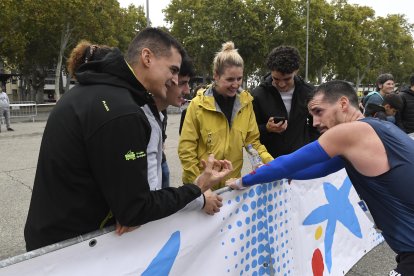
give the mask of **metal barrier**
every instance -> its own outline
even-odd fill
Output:
[[[10,118],[18,118],[27,117],[32,118],[33,123],[37,114],[37,106],[36,102],[32,101],[17,101],[19,102],[14,102],[10,103]]]

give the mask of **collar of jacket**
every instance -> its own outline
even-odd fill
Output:
[[[210,85],[204,90],[199,90],[197,94],[197,95],[199,102],[199,106],[200,106],[208,110],[215,111],[221,111],[216,102],[215,101],[213,94],[212,85]],[[236,95],[235,105],[239,109],[243,108],[245,106],[249,103],[253,101],[253,98],[247,90],[245,90],[239,89]]]
[[[410,89],[412,88],[407,88],[407,89],[400,91],[403,93],[405,93],[409,95],[414,96],[414,91],[412,90]]]

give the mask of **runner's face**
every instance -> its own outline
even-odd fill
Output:
[[[308,104],[308,109],[310,113],[313,117],[313,126],[317,128],[320,133],[323,133],[334,126],[340,123],[339,116],[338,117],[340,104],[336,103],[332,104],[324,100],[324,94],[320,93],[314,96],[312,100]]]

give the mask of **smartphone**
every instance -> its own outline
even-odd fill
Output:
[[[273,119],[274,123],[276,124],[280,122],[282,122],[282,125],[286,119],[283,117],[275,116]]]

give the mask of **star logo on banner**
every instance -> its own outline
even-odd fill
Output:
[[[354,235],[359,238],[362,238],[361,228],[353,207],[353,206],[349,200],[349,195],[352,184],[348,176],[346,177],[342,186],[338,190],[333,184],[326,182],[323,183],[324,192],[328,203],[317,208],[310,213],[304,220],[303,225],[314,225],[327,220],[327,224],[325,232],[324,244],[325,250],[325,262],[329,272],[331,271],[332,263],[332,247],[337,221],[338,221],[350,231]]]

